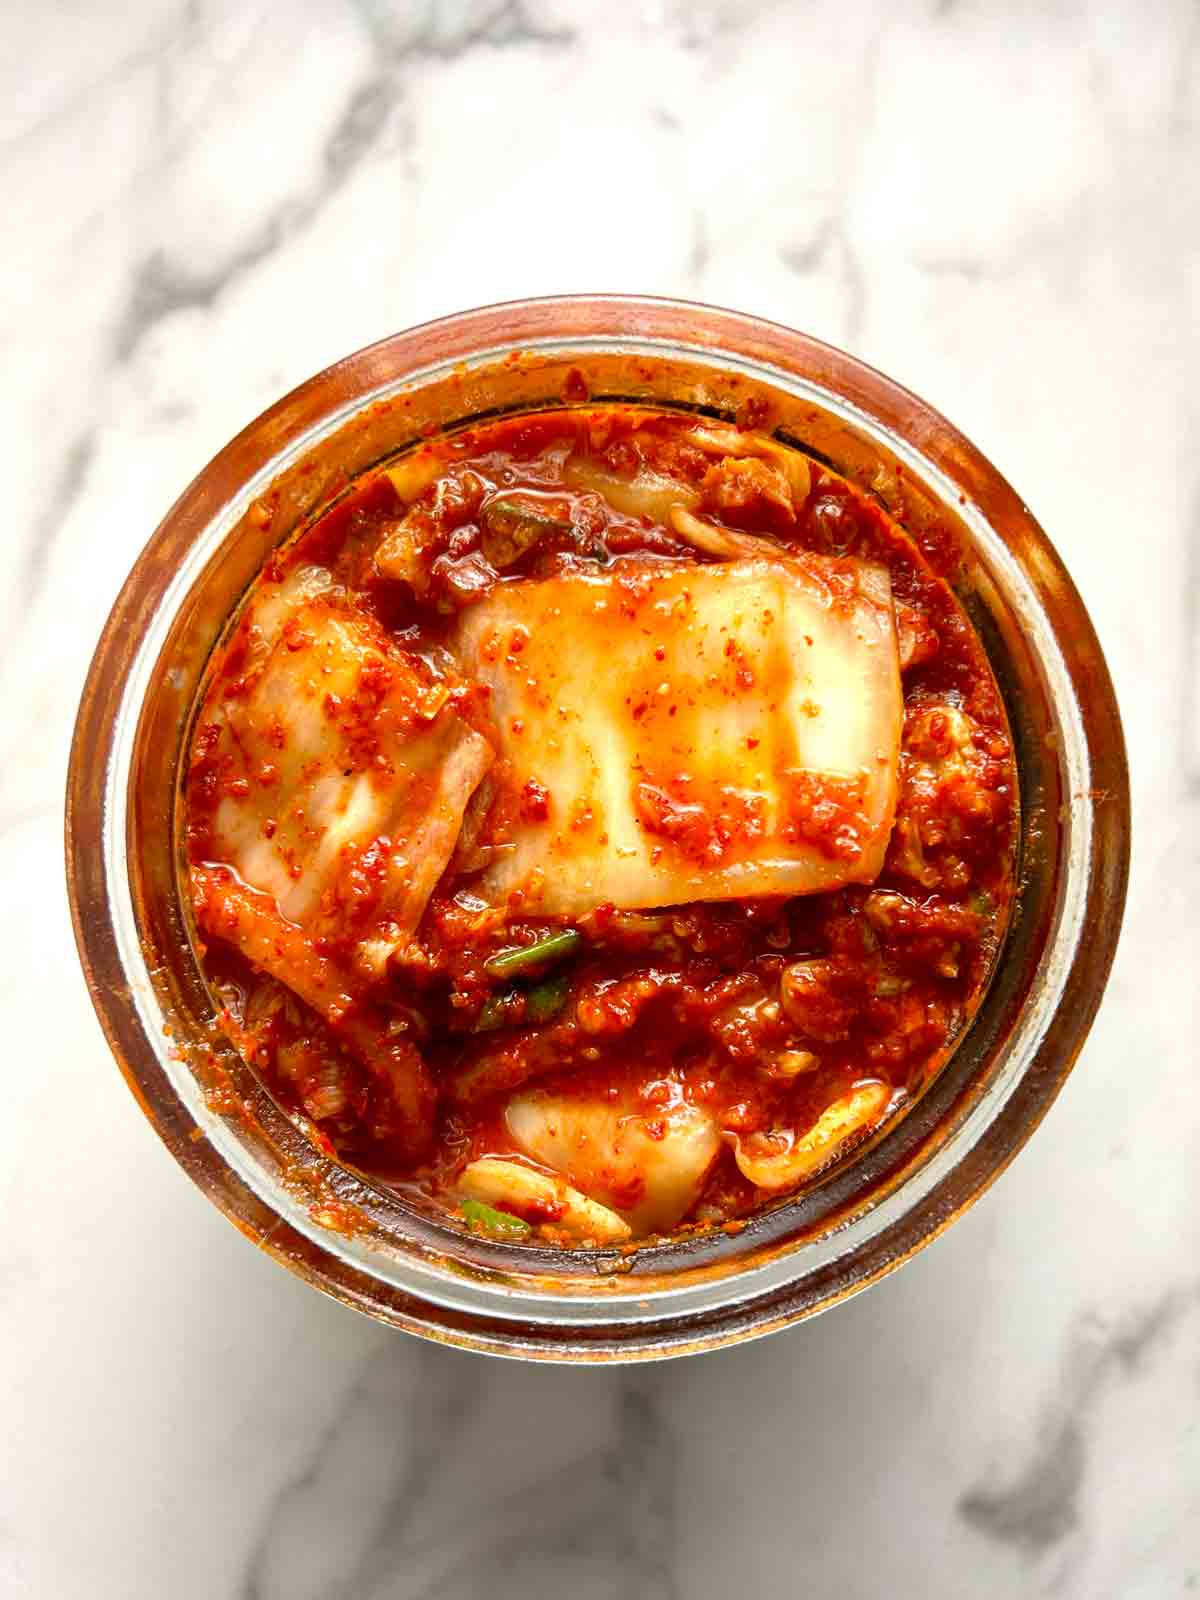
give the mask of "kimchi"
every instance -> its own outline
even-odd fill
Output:
[[[217,654],[191,738],[185,793],[190,897],[205,966],[228,1036],[322,1149],[499,1240],[603,1246],[733,1223],[818,1181],[910,1106],[956,1046],[981,999],[1012,909],[1018,794],[1012,744],[1000,693],[967,612],[927,552],[868,494],[788,442],[692,414],[591,404],[505,418],[428,440],[367,474],[266,563]]]

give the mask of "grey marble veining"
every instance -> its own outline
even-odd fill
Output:
[[[677,1527],[678,1443],[663,1411],[658,1384],[636,1373],[580,1387],[569,1373],[553,1385],[559,1405],[583,1413],[587,1434],[572,1428],[574,1449],[547,1427],[545,1375],[518,1370],[509,1384],[497,1385],[476,1361],[439,1349],[406,1350],[401,1361],[390,1343],[371,1356],[328,1433],[320,1437],[312,1458],[266,1509],[247,1574],[245,1596],[333,1596],[367,1600],[400,1592],[434,1596],[471,1593],[482,1587],[502,1599],[569,1588],[588,1597],[631,1594],[662,1600],[679,1592],[673,1571]],[[364,1459],[376,1470],[347,1503],[346,1484],[357,1483]],[[388,1427],[385,1418],[401,1414],[408,1420],[402,1437]]]
[[[1200,1591],[1200,1102],[1196,993],[1200,847],[1200,10],[1188,0],[808,5],[729,0],[220,3],[63,5],[12,0],[0,20],[0,160],[8,223],[0,266],[0,400],[8,523],[0,601],[0,889],[8,914],[0,982],[10,1041],[0,1085],[0,1331],[7,1446],[0,1469],[0,1593],[70,1600],[227,1600],[776,1595],[1152,1600]],[[1075,1073],[1030,1147],[970,1215],[900,1273],[837,1312],[764,1343],[655,1369],[574,1371],[489,1362],[392,1335],[321,1299],[241,1241],[169,1162],[110,1064],[75,964],[60,879],[60,799],[73,710],[91,650],[120,581],[163,511],[207,458],[264,405],[345,352],[423,318],[506,296],[597,288],[682,294],[772,315],[856,351],[948,412],[1021,490],[1070,564],[1104,640],[1127,720],[1138,834],[1127,926],[1104,1010]]]

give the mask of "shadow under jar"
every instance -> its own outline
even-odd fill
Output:
[[[975,1199],[1031,1133],[1070,1069],[1099,1001],[1118,935],[1128,862],[1128,785],[1118,713],[1100,648],[1068,575],[1025,507],[984,459],[936,413],[871,369],[798,333],[734,313],[661,300],[581,297],[484,308],[404,333],[345,360],[291,394],[234,440],[193,483],[152,538],[115,605],[84,688],[67,791],[67,870],[79,949],[98,1014],[133,1092],[181,1164],[247,1236],[335,1298],[418,1334],[494,1353],[562,1360],[631,1360],[686,1353],[769,1332],[844,1298],[906,1259]],[[859,487],[922,544],[953,553],[954,589],[984,646],[1007,709],[1020,785],[1017,894],[1009,930],[981,1005],[948,1062],[901,1115],[813,1187],[754,1214],[735,1232],[716,1230],[626,1249],[504,1243],[463,1229],[420,1196],[333,1160],[308,1123],[286,1112],[216,1026],[214,992],[195,954],[182,836],[189,741],[215,648],[264,562],[342,496],[350,484],[420,441],[516,413],[616,404],[671,409],[708,426],[747,420]]]

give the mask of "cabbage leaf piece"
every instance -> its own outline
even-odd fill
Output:
[[[455,710],[447,687],[389,641],[367,616],[348,607],[322,568],[303,568],[281,586],[266,584],[243,620],[210,696],[197,740],[221,787],[206,852],[214,863],[232,866],[244,883],[273,897],[284,920],[309,934],[354,945],[359,968],[378,972],[392,951],[407,942],[455,848],[466,803],[493,760],[493,749]]]
[[[604,904],[630,909],[749,896],[804,894],[877,877],[895,812],[902,704],[890,583],[885,571],[861,562],[779,554],[704,565],[629,557],[604,569],[499,585],[463,617],[456,642],[461,669],[487,684],[510,804],[507,845],[482,874],[479,891],[497,905],[574,918]]]
[[[587,1195],[620,1214],[636,1235],[669,1230],[689,1211],[722,1144],[712,1115],[678,1097],[660,1110],[647,1113],[625,1100],[600,1099],[534,1090],[512,1098],[504,1117],[510,1137],[525,1155],[558,1172]]]

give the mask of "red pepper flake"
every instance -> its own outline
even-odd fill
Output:
[[[546,820],[549,814],[550,798],[548,790],[532,776],[527,780],[521,792],[520,812],[523,819],[530,822]]]
[[[298,618],[292,617],[285,622],[282,631],[282,638],[286,649],[290,652],[297,652],[312,645],[313,641],[311,636],[304,632]]]

